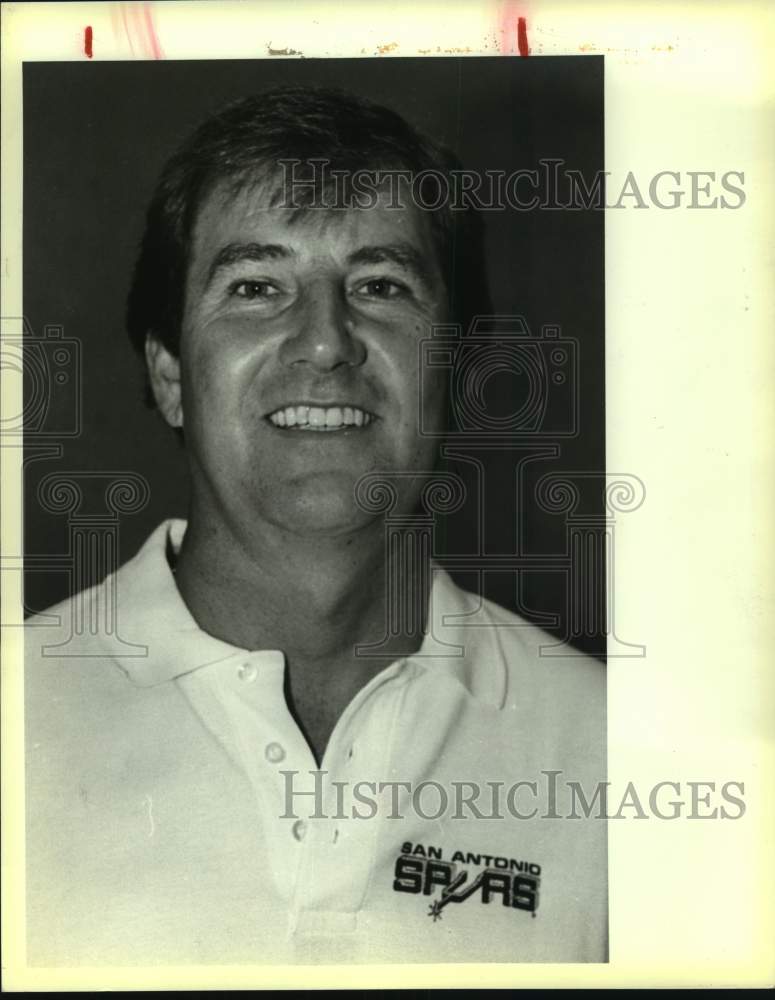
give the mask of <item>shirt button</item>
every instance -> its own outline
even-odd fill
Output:
[[[239,668],[237,673],[240,680],[244,682],[252,682],[256,679],[258,672],[257,666],[249,662],[244,662]]]
[[[265,756],[267,760],[272,763],[280,763],[285,757],[285,750],[278,742],[270,742],[265,749]]]
[[[297,820],[292,827],[292,831],[294,838],[298,841],[302,841],[306,834],[307,824],[302,820]]]

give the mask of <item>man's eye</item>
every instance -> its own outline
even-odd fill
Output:
[[[237,297],[250,300],[267,298],[277,294],[277,289],[269,283],[264,281],[248,280],[242,280],[233,284],[230,288],[230,293]]]
[[[367,297],[387,299],[399,296],[405,291],[405,287],[398,283],[388,279],[372,279],[359,286],[358,293]]]

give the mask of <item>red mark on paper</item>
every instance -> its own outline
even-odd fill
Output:
[[[155,28],[153,21],[153,16],[149,6],[146,4],[143,9],[147,36],[147,37],[153,59],[158,59],[163,58],[163,53],[158,39],[156,35]]]
[[[93,56],[93,30],[91,26],[87,26],[84,31],[84,53],[90,60]]]
[[[154,59],[164,59],[164,53],[157,33],[151,3],[134,2],[111,4],[111,17],[114,34],[118,40],[127,41],[131,54],[135,57],[149,56]]]
[[[511,55],[519,53],[521,57],[528,57],[530,50],[528,45],[526,17],[518,15],[521,7],[524,11],[524,0],[505,0],[501,7],[499,25],[501,37],[500,44],[501,53]]]
[[[530,51],[528,45],[526,19],[519,16],[517,30],[518,48],[520,56],[527,57]]]

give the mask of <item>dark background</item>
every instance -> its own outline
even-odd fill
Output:
[[[484,171],[536,168],[540,158],[559,158],[590,180],[603,168],[603,61],[601,57],[506,58],[502,57],[80,63],[27,63],[24,68],[24,302],[30,337],[43,341],[46,326],[62,327],[63,336],[80,341],[81,375],[51,389],[43,436],[25,430],[25,548],[27,555],[45,557],[68,553],[68,518],[44,509],[35,492],[41,479],[50,472],[138,472],[152,487],[147,507],[120,522],[120,561],[132,556],[155,526],[168,516],[186,516],[186,476],[183,452],[158,415],[143,406],[143,374],[124,331],[125,302],[148,201],[165,159],[202,118],[232,99],[284,82],[342,86],[390,107],[458,153],[464,167]],[[594,210],[517,212],[510,210],[486,213],[486,249],[494,313],[523,315],[535,335],[548,323],[578,341],[579,435],[558,441],[560,456],[528,465],[527,496],[541,474],[576,470],[600,473],[605,469],[603,212]],[[514,458],[505,451],[488,452],[484,518],[488,552],[513,553],[520,517],[529,553],[562,555],[566,550],[565,517],[545,513],[529,502],[517,507]],[[560,637],[567,635],[566,576],[561,572],[524,572],[519,596],[514,572],[454,573],[460,583],[545,624]],[[26,572],[25,601],[28,610],[40,610],[68,595],[75,583],[65,567],[45,566],[45,558]],[[442,553],[477,552],[475,513],[465,507],[442,525],[437,535]],[[601,656],[605,649],[603,628],[590,635],[569,635],[573,644]],[[43,439],[62,443],[62,456],[51,460],[35,450]],[[602,511],[602,490],[593,485],[585,497],[586,511]],[[80,397],[79,433],[57,436],[57,427],[71,428],[76,395]],[[451,466],[470,481],[471,466]],[[599,600],[604,596],[602,580],[594,584]],[[540,613],[558,616],[553,626]]]

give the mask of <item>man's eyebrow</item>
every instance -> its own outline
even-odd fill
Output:
[[[349,266],[368,265],[391,263],[411,273],[428,286],[432,286],[432,274],[422,254],[411,244],[404,242],[390,244],[370,245],[361,247],[346,257]],[[219,270],[226,268],[242,261],[262,262],[268,260],[287,259],[296,255],[291,248],[280,244],[237,243],[226,245],[219,250],[208,269],[207,284],[211,282]]]
[[[408,243],[400,242],[396,244],[363,246],[348,256],[347,262],[350,266],[392,263],[414,274],[428,286],[432,286],[432,273],[422,254],[412,245]]]
[[[257,262],[288,258],[294,256],[294,252],[288,247],[276,244],[241,243],[226,245],[217,253],[210,266],[207,277],[207,283],[210,283],[218,271],[239,262],[247,260]]]

